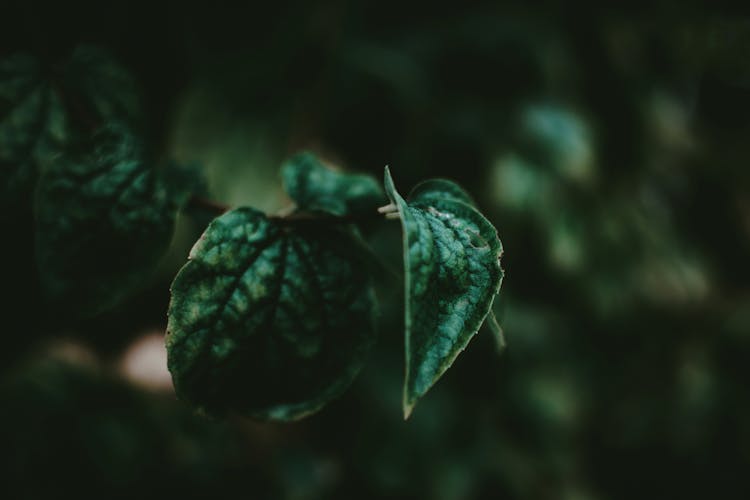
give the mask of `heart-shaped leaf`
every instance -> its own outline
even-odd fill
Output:
[[[282,169],[282,176],[285,189],[300,211],[318,211],[340,216],[362,214],[375,211],[385,200],[385,195],[378,181],[369,175],[349,174],[335,171],[325,166],[312,153],[306,152],[296,155],[286,162]]]
[[[495,296],[499,290],[503,276],[499,260],[502,254],[502,247],[495,228],[470,203],[470,198],[461,188],[449,181],[442,180],[428,181],[415,188],[407,203],[397,192],[387,167],[385,177],[386,192],[398,209],[403,228],[405,283],[405,327],[406,369],[403,404],[405,417],[409,416],[418,399],[423,396],[451,365],[480,327],[490,311]]]
[[[56,159],[54,165],[43,174],[39,182],[36,199],[36,255],[41,281],[50,299],[59,306],[75,305],[75,309],[86,315],[97,313],[114,305],[141,285],[157,263],[169,244],[178,207],[187,200],[192,185],[174,173],[175,167],[159,172],[144,161],[140,145],[124,127],[112,125],[94,134],[92,138]],[[169,174],[169,181],[162,174]]]
[[[294,420],[316,411],[346,388],[358,372],[374,338],[373,324],[374,298],[368,274],[357,260],[355,250],[348,245],[345,231],[333,229],[305,230],[284,225],[251,208],[239,208],[226,213],[212,222],[190,253],[190,259],[174,280],[170,305],[167,343],[170,369],[178,395],[209,413],[235,412],[261,419]]]

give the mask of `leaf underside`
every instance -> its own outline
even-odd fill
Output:
[[[211,414],[234,412],[256,418],[282,421],[298,419],[316,411],[347,388],[360,369],[374,338],[373,323],[374,298],[368,275],[352,256],[352,249],[341,246],[342,231],[316,229],[315,233],[283,227],[252,208],[240,208],[229,212],[214,220],[191,251],[190,259],[173,281],[167,339],[168,363],[178,395]]]
[[[403,227],[406,306],[405,311],[406,370],[403,401],[405,417],[408,417],[416,403],[444,373],[478,330],[490,311],[495,296],[499,290],[503,276],[499,260],[502,254],[502,246],[494,228],[471,203],[471,198],[459,187],[450,181],[440,180],[428,181],[417,186],[410,195],[408,203],[397,192],[387,167],[385,177],[386,192],[398,209]]]

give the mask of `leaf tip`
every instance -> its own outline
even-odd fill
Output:
[[[389,182],[392,183],[392,178],[390,170],[389,165],[386,165],[384,168],[384,173],[385,183],[388,184]]]
[[[399,198],[395,186],[395,184],[392,178],[389,167],[390,166],[386,165],[384,171],[384,186],[386,194],[392,203],[397,204]]]
[[[405,400],[404,399],[403,407],[403,411],[404,421],[407,421],[410,417],[412,413],[416,403],[415,401],[409,402]]]
[[[420,398],[424,393],[420,394],[409,388],[408,383],[405,381],[403,388],[402,406],[403,412],[404,422],[410,418],[417,403]],[[408,374],[407,377],[408,380]]]

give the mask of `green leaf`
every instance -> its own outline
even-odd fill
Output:
[[[44,161],[51,147],[63,139],[61,135],[61,104],[57,95],[51,92],[49,84],[42,79],[40,67],[32,57],[24,55],[17,55],[0,62],[0,210],[4,213],[17,213],[23,204],[29,203],[39,165]]]
[[[452,181],[445,179],[430,179],[421,182],[414,187],[408,196],[408,200],[419,200],[420,203],[427,204],[432,200],[451,200],[465,203],[475,207],[474,199],[462,188]]]
[[[386,200],[381,187],[373,177],[367,175],[349,174],[338,172],[326,167],[312,153],[306,152],[297,155],[288,160],[282,168],[282,176],[285,189],[301,211],[319,211],[338,216],[362,214],[375,211]]]
[[[466,200],[470,200],[463,190],[449,181],[439,180],[424,183],[416,188],[407,203],[396,190],[387,167],[384,175],[386,192],[398,209],[403,228],[405,283],[405,329],[406,369],[403,404],[405,417],[409,416],[418,399],[426,393],[450,366],[478,330],[490,311],[495,296],[499,290],[503,276],[499,260],[502,254],[502,247],[495,228]]]
[[[56,160],[53,167],[43,174],[39,182],[36,200],[36,256],[42,284],[49,298],[59,306],[73,306],[76,311],[94,314],[112,306],[143,284],[169,244],[178,207],[187,197],[185,192],[170,186],[158,171],[143,161],[141,146],[124,127],[112,125],[99,131],[92,138]]]
[[[91,47],[80,47],[57,69],[44,67],[34,58],[25,54],[16,54],[0,62],[0,212],[15,213],[25,205],[29,205],[34,183],[38,176],[66,146],[111,118],[133,125],[140,119],[140,105],[134,81],[128,72],[115,63],[104,50]]]
[[[209,413],[235,412],[261,419],[294,420],[315,412],[347,388],[360,369],[374,337],[373,323],[374,297],[368,276],[342,230],[317,228],[313,231],[286,226],[251,208],[239,208],[226,213],[212,222],[190,253],[190,259],[174,280],[168,318],[168,363],[178,395]]]

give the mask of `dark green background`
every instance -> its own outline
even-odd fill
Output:
[[[50,313],[36,286],[30,213],[21,208],[3,219],[2,398],[0,405],[0,489],[12,490],[5,498],[103,497],[328,499],[333,498],[528,499],[747,498],[750,457],[750,287],[750,18],[744,12],[673,3],[622,9],[555,4],[497,6],[491,2],[445,8],[432,3],[380,2],[156,3],[141,7],[125,2],[86,4],[5,1],[0,8],[0,56],[26,50],[54,65],[81,42],[105,46],[138,79],[146,106],[146,136],[152,155],[202,165],[213,199],[275,212],[286,204],[277,175],[282,160],[301,149],[312,149],[331,162],[380,177],[387,163],[403,193],[425,177],[449,176],[466,187],[498,229],[505,248],[506,277],[497,309],[509,348],[498,358],[491,334],[483,330],[405,424],[399,411],[403,370],[401,283],[382,277],[380,339],[362,375],[343,397],[301,423],[280,425],[208,420],[194,415],[168,391],[148,392],[120,380],[115,368],[122,351],[145,330],[164,329],[170,281],[202,228],[200,220],[183,218],[169,254],[150,285],[116,310],[82,322]],[[369,234],[377,252],[392,266],[400,267],[399,229],[395,223]],[[90,354],[74,357],[59,345],[61,338]]]

